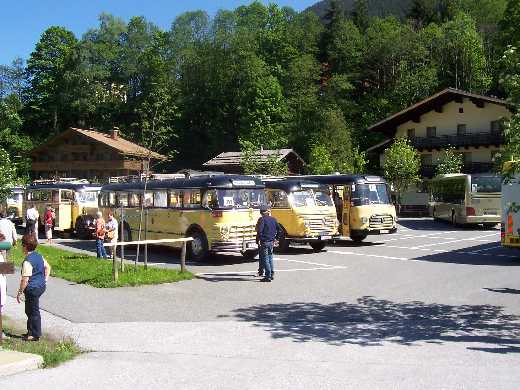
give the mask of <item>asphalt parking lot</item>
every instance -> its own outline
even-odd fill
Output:
[[[370,237],[361,246],[349,241],[337,243],[317,255],[306,247],[295,247],[289,253],[275,256],[276,275],[273,283],[260,283],[256,276],[257,262],[246,261],[239,256],[218,256],[201,263],[189,263],[190,270],[198,275],[196,279],[179,283],[134,288],[98,289],[53,278],[41,303],[49,314],[43,325],[66,329],[86,349],[94,352],[56,369],[14,378],[22,385],[47,383],[45,388],[60,388],[73,377],[75,388],[153,388],[178,387],[183,388],[398,389],[520,389],[520,376],[515,368],[520,361],[520,253],[500,247],[498,229],[460,228],[427,219],[404,219],[396,234]],[[150,249],[150,265],[161,267],[178,267],[178,252],[164,249]],[[93,242],[62,240],[62,245],[92,250]],[[8,281],[11,295],[15,293],[17,276]],[[13,312],[18,308],[8,305]]]

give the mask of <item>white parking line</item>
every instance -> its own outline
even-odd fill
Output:
[[[324,267],[335,267],[327,264],[312,262],[307,261],[290,259],[280,258],[274,258],[275,261],[283,261],[299,263],[313,265]]]
[[[380,255],[361,253],[359,253],[347,251],[329,251],[331,250],[327,251],[330,253],[346,255],[353,255],[357,256],[370,257],[386,259],[393,260],[407,260],[413,261],[413,260],[409,258],[399,257]]]
[[[418,249],[432,246],[443,245],[451,243],[455,243],[463,241],[476,241],[479,239],[492,236],[496,236],[497,234],[498,233],[493,233],[491,234],[483,235],[475,237],[463,239],[459,239],[450,241],[435,243],[416,246],[414,248]]]
[[[501,245],[498,245],[494,246],[478,250],[468,252],[471,253],[478,253],[491,250],[494,249],[503,247]]]
[[[414,235],[404,235],[403,237],[399,238],[391,238],[387,240],[384,240],[384,242],[389,242],[401,240],[405,240],[417,238],[430,238],[434,239],[436,238],[440,239],[444,239],[444,237],[434,237],[443,234],[451,234],[456,232],[458,231],[448,231],[444,232],[437,232],[428,234]]]

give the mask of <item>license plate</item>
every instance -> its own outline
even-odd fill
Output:
[[[257,249],[258,247],[256,243],[247,243],[246,248],[251,249]]]
[[[497,215],[497,212],[495,211],[484,211],[484,215]]]
[[[323,235],[321,236],[320,236],[322,240],[327,240],[332,239],[332,236],[328,235]]]
[[[388,230],[380,230],[380,232],[379,230],[380,234],[387,234],[391,232]]]

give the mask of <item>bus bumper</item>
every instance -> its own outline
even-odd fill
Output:
[[[330,234],[328,235],[317,236],[307,237],[298,237],[290,236],[286,237],[286,240],[288,240],[292,242],[304,244],[308,243],[319,242],[329,242],[338,237],[339,236],[335,235]]]
[[[233,253],[240,253],[242,252],[258,250],[258,246],[255,240],[245,240],[243,241],[214,241],[212,242],[210,250],[214,252]]]
[[[386,229],[373,229],[355,230],[351,230],[351,233],[362,235],[373,235],[388,234],[392,234],[397,232],[397,227],[392,227],[394,228]]]
[[[501,216],[497,215],[488,215],[486,216],[467,216],[466,219],[468,224],[480,224],[484,223],[486,224],[490,224],[492,223],[497,224],[501,222]]]

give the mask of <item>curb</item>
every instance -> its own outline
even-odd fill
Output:
[[[23,372],[40,368],[43,364],[43,360],[42,356],[38,355],[7,350],[0,349],[0,378],[3,377]]]

